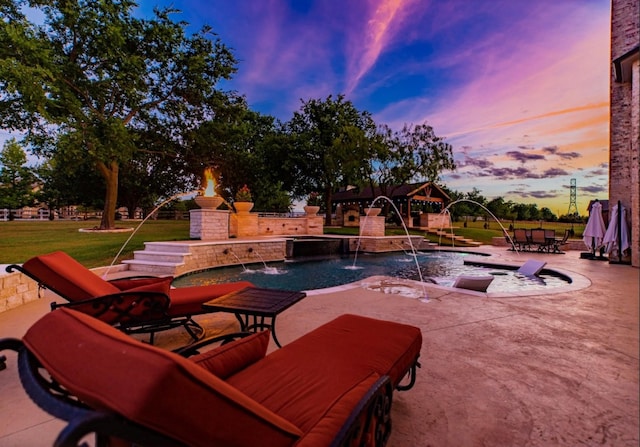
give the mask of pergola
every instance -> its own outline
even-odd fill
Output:
[[[398,209],[402,218],[407,220],[411,218],[411,212],[414,205],[438,204],[442,210],[452,200],[437,184],[430,182],[425,183],[418,183],[388,186],[386,189],[388,196]],[[339,191],[334,193],[332,199],[332,208],[335,212],[337,206],[340,205],[345,209],[350,209],[357,206],[361,214],[366,210],[377,197],[385,195],[380,187],[366,187],[361,189],[353,188]],[[378,200],[375,206],[384,207],[384,200]]]

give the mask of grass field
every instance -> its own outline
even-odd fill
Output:
[[[485,229],[483,221],[469,222],[465,228],[463,222],[453,222],[453,233],[485,244],[491,244],[493,237],[503,237],[503,231],[499,224],[494,221],[489,223],[489,228]],[[574,238],[581,238],[584,228],[584,224],[575,224],[552,222],[543,222],[541,226],[539,221],[531,222],[522,222],[518,221],[513,224],[514,228],[542,228],[555,230],[557,237],[561,237],[565,230],[573,227],[574,231]],[[325,233],[349,235],[357,235],[359,230],[357,228],[325,228]],[[422,235],[431,241],[446,244],[447,242],[432,234],[425,235],[424,231],[416,229],[409,229],[409,234]],[[386,233],[388,235],[406,234],[404,228],[387,228]],[[509,227],[510,223],[501,223],[510,234]],[[448,233],[452,231],[451,227],[442,229]]]
[[[83,228],[93,228],[99,221],[61,221],[22,221],[0,222],[0,264],[21,263],[33,256],[59,250],[65,251],[84,265],[91,268],[110,264],[127,239],[131,236],[132,232],[116,233],[85,233],[78,231]],[[145,241],[189,240],[189,220],[148,220],[140,228],[126,246],[118,260],[131,259],[134,251],[143,249]],[[118,221],[116,225],[120,228],[134,228],[139,225],[140,221]]]
[[[0,264],[22,263],[33,256],[59,250],[65,251],[84,265],[90,268],[111,264],[115,257],[132,233],[83,233],[78,230],[98,225],[98,221],[18,221],[0,222]],[[144,249],[144,242],[158,241],[189,240],[189,220],[147,220],[138,230],[124,248],[117,261],[133,258],[133,251]],[[485,244],[490,244],[493,237],[503,237],[502,230],[496,222],[490,222],[488,230],[484,228],[484,222],[468,222],[465,228],[461,222],[454,223],[454,233]],[[543,222],[542,227],[546,229],[554,229],[559,237],[563,234],[565,229],[571,228],[571,224],[551,223]],[[326,228],[324,233],[351,235],[358,235],[358,228]],[[118,221],[116,225],[120,228],[134,228],[139,227],[140,221]],[[540,228],[540,222],[516,222],[514,228]],[[404,228],[388,228],[386,235],[405,234]],[[575,238],[581,238],[584,224],[574,224]],[[433,242],[440,242],[437,235],[426,235]],[[424,231],[410,230],[410,234],[425,235]],[[508,231],[509,224],[503,224]]]

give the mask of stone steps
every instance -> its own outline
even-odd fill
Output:
[[[155,275],[174,275],[176,271],[187,263],[187,258],[192,255],[188,245],[182,244],[155,242],[150,243],[145,243],[145,250],[134,251],[134,259],[121,261],[123,264],[127,264],[130,271]]]
[[[448,231],[436,229],[426,229],[427,233],[431,234],[436,235],[444,239],[451,240],[455,243],[457,242],[465,245],[466,246],[472,246],[477,247],[483,244],[472,239],[465,238],[464,236],[458,235],[452,235],[451,231]]]
[[[191,255],[191,253],[181,253],[169,252],[151,251],[143,250],[141,251],[134,251],[134,259],[137,261],[150,261],[156,263],[184,263],[186,257]]]
[[[132,260],[128,260],[122,261],[123,264],[127,264],[129,271],[161,276],[168,275],[173,276],[178,268],[185,265],[185,263],[143,261],[134,259]]]

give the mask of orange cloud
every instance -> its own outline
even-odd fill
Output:
[[[602,103],[588,104],[581,106],[552,111],[546,113],[523,118],[515,120],[512,120],[472,129],[468,129],[456,132],[446,135],[448,137],[452,137],[466,134],[486,130],[491,130],[515,125],[551,117],[570,114],[572,113],[597,109],[606,107],[608,112],[609,102],[600,102]],[[602,118],[598,118],[592,123],[598,123],[602,122]],[[608,120],[608,113],[606,116],[606,120]]]

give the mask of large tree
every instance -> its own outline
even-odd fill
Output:
[[[157,137],[182,142],[185,132],[214,114],[213,106],[218,95],[216,85],[220,79],[228,79],[236,69],[232,52],[206,26],[193,35],[187,35],[185,22],[171,20],[173,9],[155,10],[151,20],[133,17],[136,2],[128,0],[16,0],[0,3],[0,125],[9,129],[26,131],[26,140],[38,154],[49,155],[56,154],[57,161],[69,164],[89,160],[103,177],[106,187],[103,218],[100,227],[105,229],[114,227],[120,165],[132,159],[137,151],[146,150],[137,137],[143,132],[163,128],[163,133]],[[45,17],[42,24],[31,23],[24,14],[27,5],[35,17]]]
[[[228,95],[226,103],[219,106],[217,114],[199,127],[192,138],[192,146],[189,152],[190,166],[212,167],[218,182],[216,191],[231,203],[236,192],[246,184],[251,190],[256,210],[272,211],[274,207],[278,208],[277,204],[273,201],[274,197],[282,197],[277,169],[273,171],[275,153],[271,150],[279,139],[281,132],[280,127],[272,116],[264,115],[249,109],[243,98]],[[193,172],[197,175],[202,172]],[[285,210],[288,204],[284,203]]]
[[[383,143],[376,146],[376,154],[368,168],[370,172],[369,178],[372,186],[378,185],[384,195],[392,196],[392,186],[418,181],[437,181],[443,170],[452,170],[456,168],[453,158],[451,145],[445,142],[443,138],[436,136],[432,127],[425,123],[420,125],[406,124],[400,130],[394,131],[386,125],[382,124],[378,130]]]
[[[368,112],[358,110],[350,101],[346,101],[343,95],[338,95],[335,99],[330,95],[324,100],[313,99],[303,102],[300,111],[296,111],[288,124],[288,130],[291,135],[291,143],[295,149],[293,154],[297,171],[293,174],[298,181],[294,187],[294,193],[299,196],[315,191],[321,192],[325,203],[325,220],[328,225],[331,220],[331,206],[332,194],[338,187],[361,182],[362,166],[372,157],[372,149],[377,139],[375,123]]]

